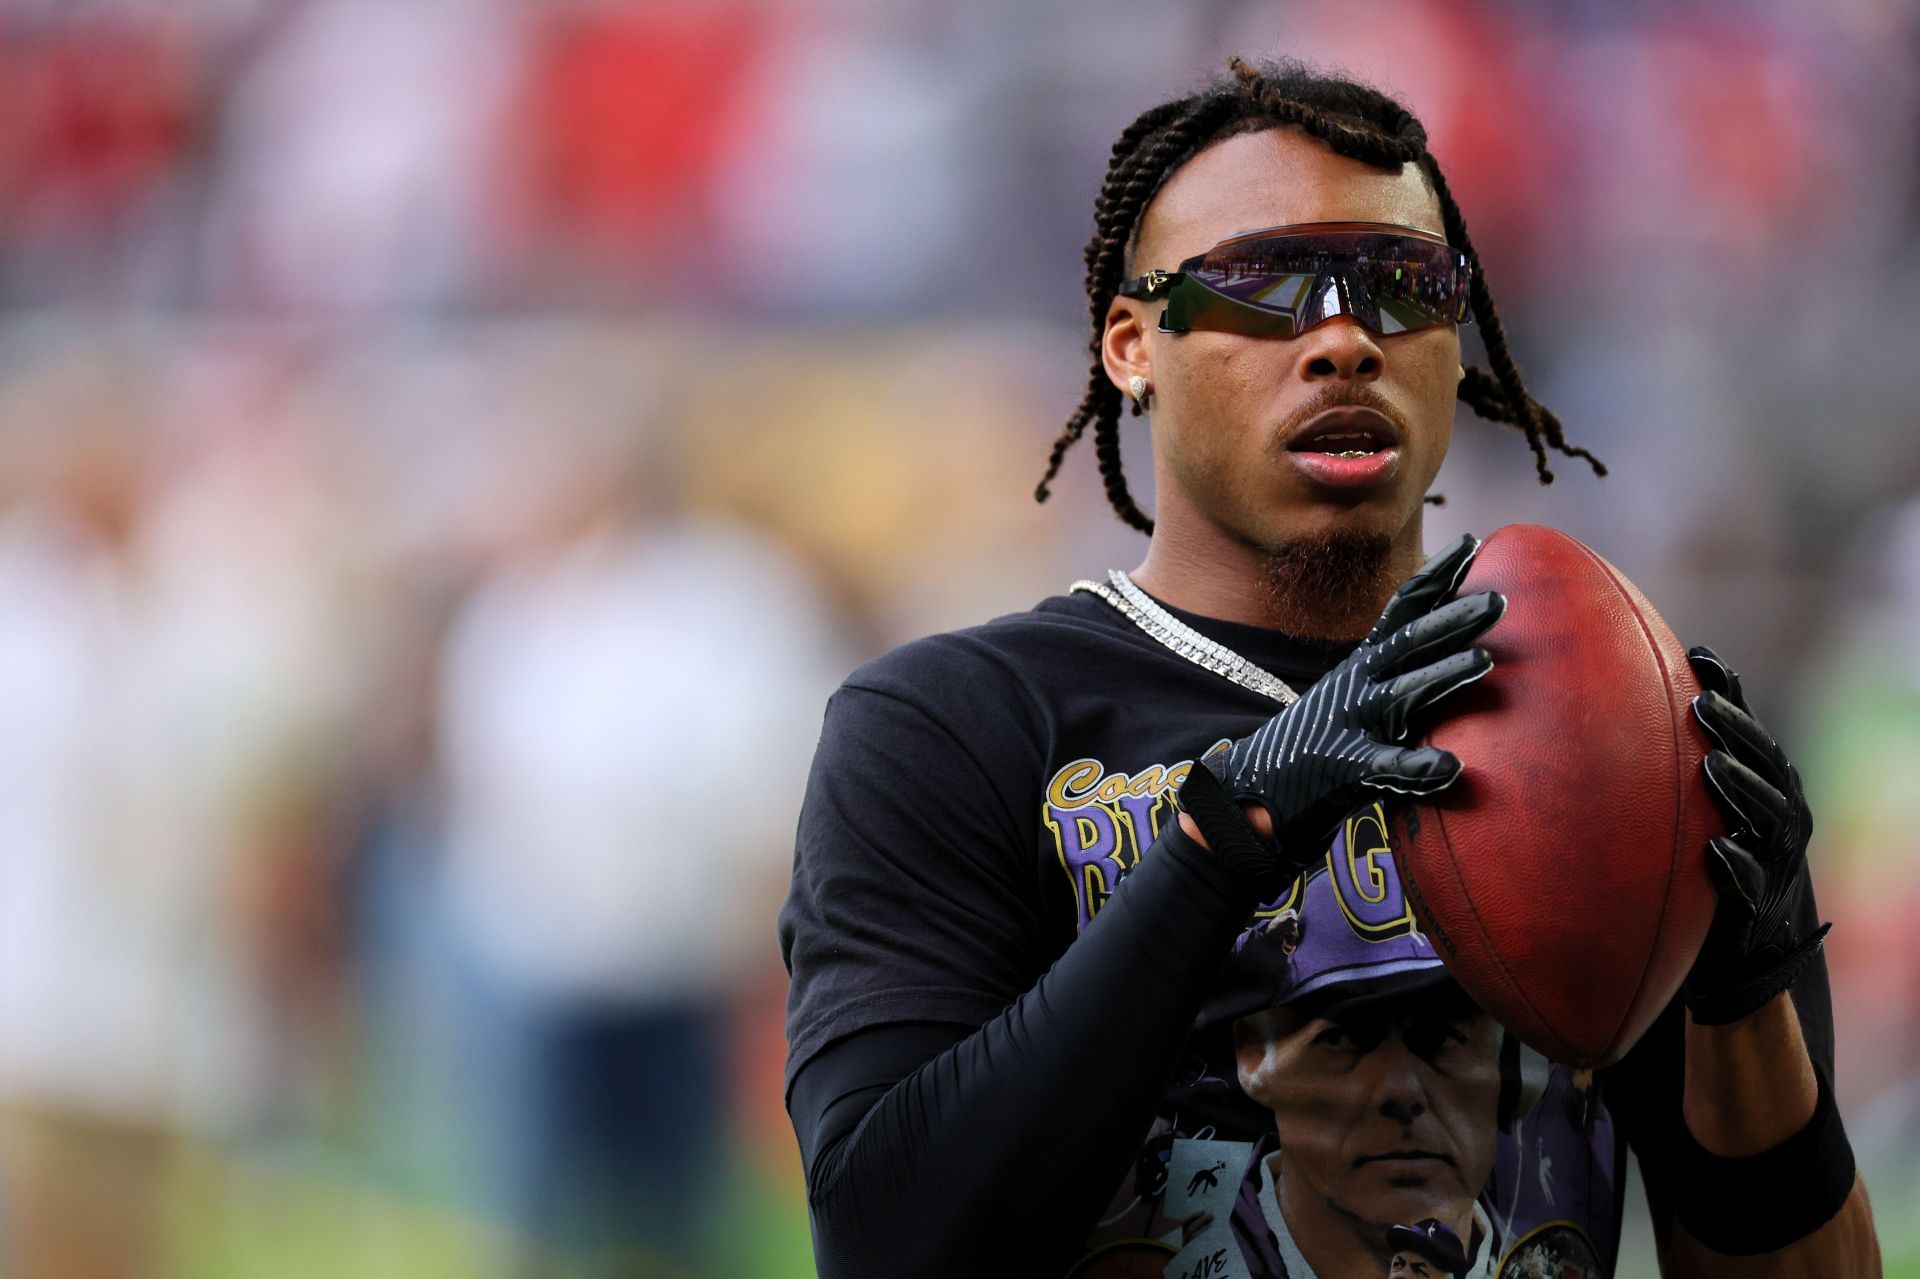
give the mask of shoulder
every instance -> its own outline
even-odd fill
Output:
[[[1037,731],[1052,719],[1051,708],[1063,688],[1072,684],[1089,651],[1120,638],[1111,609],[1093,595],[1075,594],[1051,597],[1027,611],[1001,617],[974,627],[931,635],[906,643],[859,667],[842,684],[841,695],[853,690],[893,699],[942,721],[961,723],[989,716],[1003,722],[1010,714]]]
[[[1111,609],[1097,598],[1083,594],[1049,598],[1032,609],[969,628],[927,636],[896,648],[854,670],[829,700],[815,760],[816,788],[836,776],[891,778],[900,794],[960,788],[970,794],[992,791],[1008,815],[1026,811],[1035,800],[1047,764],[1094,692],[1088,655],[1112,642]]]

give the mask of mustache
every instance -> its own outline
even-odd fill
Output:
[[[1411,438],[1411,428],[1403,413],[1368,383],[1327,383],[1308,401],[1291,412],[1280,422],[1273,435],[1274,447],[1278,448],[1309,420],[1330,409],[1356,407],[1365,408],[1379,413],[1393,423],[1403,440]]]

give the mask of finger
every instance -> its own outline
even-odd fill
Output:
[[[1799,836],[1803,846],[1811,840],[1814,830],[1813,817],[1797,772],[1790,763],[1787,767],[1788,784],[1784,792],[1797,797],[1797,813],[1799,821]]]
[[[1471,644],[1500,620],[1506,609],[1506,598],[1497,592],[1487,591],[1457,599],[1407,624],[1382,643],[1371,671],[1372,678],[1379,680],[1456,653]]]
[[[1781,793],[1734,757],[1723,751],[1713,751],[1703,763],[1710,790],[1732,830],[1752,832],[1763,840],[1785,825],[1793,815],[1787,800]]]
[[[1479,680],[1493,669],[1493,661],[1484,649],[1474,647],[1398,676],[1381,690],[1379,705],[1374,712],[1379,732],[1390,741],[1400,741],[1406,736],[1410,721],[1423,710],[1459,689]]]
[[[1460,775],[1462,766],[1458,758],[1450,752],[1431,746],[1411,748],[1383,745],[1373,752],[1366,762],[1359,780],[1363,786],[1405,794],[1431,794],[1449,787]]]
[[[1723,836],[1708,841],[1707,854],[1709,872],[1724,907],[1739,917],[1750,918],[1756,913],[1758,902],[1764,887],[1764,873],[1757,859],[1743,844],[1731,837]]]
[[[1190,769],[1179,791],[1179,806],[1191,815],[1198,826],[1231,816],[1235,805],[1259,834],[1271,837],[1276,818],[1271,797],[1261,789],[1237,785],[1227,777],[1228,752],[1216,747],[1200,759],[1200,767]]]
[[[1784,793],[1790,788],[1790,765],[1778,744],[1748,711],[1716,691],[1709,690],[1697,696],[1692,704],[1694,714],[1716,746],[1732,755]]]
[[[1398,588],[1369,634],[1369,640],[1375,641],[1392,633],[1412,620],[1429,612],[1449,598],[1457,588],[1480,545],[1471,535],[1465,534],[1432,557]]]
[[[1717,692],[1743,709],[1746,705],[1739,676],[1723,658],[1708,646],[1695,646],[1688,651],[1687,658],[1703,688]]]

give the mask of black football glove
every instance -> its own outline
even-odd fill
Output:
[[[1257,802],[1272,816],[1278,855],[1266,848],[1262,888],[1282,888],[1325,850],[1337,824],[1373,791],[1426,795],[1446,788],[1460,775],[1461,762],[1449,752],[1430,746],[1403,747],[1412,717],[1453,691],[1484,676],[1493,665],[1485,651],[1470,645],[1503,615],[1506,599],[1491,591],[1448,602],[1480,545],[1467,535],[1429,561],[1397,591],[1366,639],[1301,697],[1249,737],[1214,749],[1200,761],[1219,785],[1195,784],[1196,768],[1182,790],[1182,801],[1205,831],[1225,799]]]
[[[1809,881],[1806,853],[1813,823],[1799,776],[1771,735],[1754,719],[1746,705],[1738,675],[1711,649],[1695,646],[1687,655],[1704,691],[1693,700],[1693,711],[1715,746],[1703,763],[1709,787],[1729,832],[1708,842],[1708,864],[1720,897],[1713,923],[1686,984],[1686,999],[1696,1024],[1724,1025],[1747,1016],[1789,987],[1816,954],[1831,924],[1803,936],[1797,917]]]

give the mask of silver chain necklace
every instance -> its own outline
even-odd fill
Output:
[[[1125,570],[1109,570],[1107,584],[1086,579],[1074,582],[1069,592],[1086,592],[1099,596],[1151,638],[1178,655],[1237,684],[1278,701],[1283,707],[1298,700],[1299,694],[1277,676],[1181,622],[1133,582]]]

